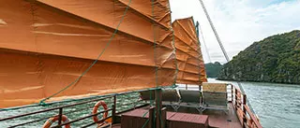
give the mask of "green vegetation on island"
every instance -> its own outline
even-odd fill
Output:
[[[205,66],[207,77],[212,78],[217,78],[217,77],[223,66],[219,62],[215,62],[213,63],[209,63],[205,64]]]
[[[296,30],[291,32],[282,34],[275,35],[258,42],[255,42],[250,46],[236,56],[228,63],[224,65],[217,79],[224,80],[230,80],[249,81],[266,82],[287,83],[296,84],[300,84],[300,30]]]

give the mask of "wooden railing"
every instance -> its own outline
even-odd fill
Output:
[[[112,123],[115,122],[115,118],[117,114],[132,110],[136,108],[143,107],[149,104],[145,103],[144,103],[139,100],[139,97],[134,95],[132,96],[131,92],[127,93],[117,94],[113,95],[109,95],[101,98],[97,98],[85,101],[63,106],[41,110],[23,114],[17,115],[12,116],[3,118],[0,115],[0,123],[8,121],[10,121],[23,118],[32,118],[32,120],[23,122],[16,121],[9,126],[8,125],[9,128],[22,127],[26,127],[26,126],[34,124],[35,126],[39,126],[42,122],[45,122],[48,118],[58,117],[58,121],[56,125],[57,126],[53,126],[50,128],[58,128],[78,122],[86,119],[91,118],[88,123],[81,126],[82,128],[89,127],[103,121],[107,120],[111,120]],[[105,101],[108,107],[107,110],[103,110],[93,114],[85,115],[82,117],[78,117],[75,119],[71,119],[67,122],[62,122],[61,120],[63,115],[67,115],[79,112],[86,111],[92,111],[93,107],[93,104],[99,101]],[[106,112],[110,112],[110,114],[105,118],[103,118],[97,122],[92,122],[92,117],[105,113]],[[55,113],[57,113],[51,116],[40,117],[39,114],[45,114],[49,112]],[[87,107],[79,108],[77,107],[81,105],[85,105],[89,106]],[[132,106],[125,109],[120,109],[123,107],[128,105]],[[66,111],[66,109],[75,109],[71,111]],[[131,102],[124,103],[125,100],[129,101]],[[91,103],[92,106],[87,105]]]
[[[59,127],[74,123],[82,120],[96,116],[105,112],[109,111],[112,113],[107,117],[98,121],[101,122],[110,118],[114,123],[114,117],[119,114],[128,111],[132,110],[136,108],[142,107],[149,104],[142,102],[136,95],[124,96],[130,93],[122,93],[124,94],[119,94],[107,96],[102,98],[98,98],[69,105],[62,106],[33,112],[4,118],[0,118],[0,123],[5,121],[12,120],[23,117],[27,117],[34,118],[34,120],[29,121],[20,123],[21,122],[14,122],[17,124],[12,124],[9,126],[10,128],[17,127],[22,127],[40,122],[44,122],[53,116],[39,118],[38,114],[54,111],[58,113],[54,116],[59,116],[57,125],[53,127]],[[238,88],[230,84],[231,90],[229,90],[231,95],[229,98],[232,103],[240,121],[244,128],[262,128],[262,127],[257,117],[253,113],[247,104],[247,100],[246,95],[241,92]],[[91,104],[101,100],[105,100],[109,107],[106,111],[99,111],[98,113],[86,115],[87,116],[76,118],[78,119],[72,119],[68,122],[61,122],[62,115],[66,115],[74,113],[85,110],[91,110],[93,106],[85,108],[78,108],[72,111],[64,111],[68,108],[70,108],[85,104]],[[125,110],[119,109],[123,106],[131,105],[131,103],[132,107]],[[98,122],[91,122],[86,125],[80,127],[88,127],[97,123]],[[133,102],[124,103],[125,98]],[[133,101],[134,98],[138,98],[137,99]]]
[[[257,116],[254,115],[252,111],[247,104],[247,98],[246,94],[242,94],[242,92],[238,88],[231,84],[230,84],[232,91],[231,89],[232,98],[232,102],[235,109],[240,122],[243,126],[243,128],[262,128],[262,127],[257,117]]]

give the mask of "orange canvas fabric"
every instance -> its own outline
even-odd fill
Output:
[[[191,18],[186,18],[184,19],[179,19],[174,21],[173,26],[175,38],[176,58],[176,59],[180,61],[178,63],[179,72],[177,75],[177,79],[176,83],[187,84],[201,85],[202,83],[207,81],[204,63],[201,50],[199,41],[198,40],[197,33],[195,28],[193,19]]]
[[[0,51],[0,57],[1,61],[0,66],[1,82],[0,80],[1,88],[1,108],[24,105],[27,104],[38,103],[42,99],[55,93],[75,80],[93,62],[92,60],[88,60],[50,55],[37,55],[33,53],[16,52],[11,50],[7,51]],[[134,66],[127,64],[121,64],[109,62],[99,62],[81,79],[73,86],[52,99],[54,101],[70,98],[79,98],[98,95],[138,90],[156,86],[156,82],[155,71],[153,67],[145,66]],[[173,84],[174,74],[174,69],[160,69],[159,80],[161,86],[167,86]]]
[[[97,63],[76,83],[66,90],[47,101],[58,101],[71,98],[78,98],[137,90],[162,86],[170,86],[176,83],[195,84],[200,84],[206,80],[203,60],[193,22],[191,18],[178,20],[171,24],[171,18],[168,0],[158,0],[152,5],[151,1],[147,0],[132,0],[129,9],[122,22],[117,33],[111,41],[111,38],[124,14],[124,12],[130,0],[38,0],[34,1],[16,0],[0,0],[0,108],[4,108],[32,104],[37,103],[43,99],[52,95],[76,80],[94,61],[99,55],[103,52]],[[173,26],[175,35],[174,36],[171,28]],[[175,73],[178,66],[178,74]]]
[[[0,108],[25,105],[36,103],[45,98],[57,92],[71,83],[79,77],[93,62],[102,51],[106,48],[99,60],[79,81],[65,91],[48,100],[49,101],[56,101],[71,98],[80,98],[90,96],[99,95],[151,88],[158,86],[169,86],[175,83],[176,69],[174,47],[166,47],[165,45],[171,46],[172,39],[167,37],[171,35],[170,11],[168,7],[168,1],[164,0],[155,3],[152,9],[152,3],[148,1],[142,2],[133,0],[127,13],[119,28],[118,32],[107,47],[109,41],[123,15],[129,0],[45,0],[30,1],[18,0],[0,0],[0,7],[0,104]]]

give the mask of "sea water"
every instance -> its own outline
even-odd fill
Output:
[[[264,128],[300,128],[300,85],[286,84],[267,83],[257,82],[240,82],[246,93],[249,101],[253,109],[258,116],[261,123]],[[210,82],[223,82],[225,81],[220,81],[213,79],[209,79]],[[236,85],[236,82],[229,82]]]

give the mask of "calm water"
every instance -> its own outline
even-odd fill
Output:
[[[280,84],[268,83],[246,82],[242,82],[242,85],[254,110],[259,117],[260,121],[264,128],[300,128],[300,85]],[[209,82],[222,82],[210,78]],[[236,85],[235,82],[230,82],[232,83]]]
[[[243,87],[246,92],[252,106],[256,113],[259,117],[263,127],[268,128],[300,128],[300,85],[277,84],[271,83],[262,83],[246,82],[242,82]],[[11,116],[16,114],[20,114],[37,110],[55,107],[60,105],[71,104],[71,103],[58,104],[45,107],[35,107],[24,109],[15,110],[7,112],[0,112],[0,117],[6,117]],[[19,122],[27,122],[33,119],[42,118],[54,115],[55,111],[50,113],[42,114],[37,117],[29,117],[16,120],[9,122],[0,122],[0,128],[4,128],[11,125],[12,123]],[[91,114],[90,111],[81,111],[68,116],[72,119],[73,118],[77,118],[81,116],[85,116]],[[32,124],[29,126],[23,128],[35,128],[42,125],[45,121],[42,121],[37,124]],[[88,119],[73,125],[80,126],[86,122],[90,122],[92,119]],[[92,107],[92,104],[84,104],[86,105],[79,106],[79,108],[86,107]],[[223,81],[218,81],[214,79],[209,79],[210,82],[221,82]],[[78,108],[73,108],[65,111],[73,111]],[[124,102],[124,100],[117,102],[120,103]],[[232,83],[236,85],[235,82],[230,82]]]

